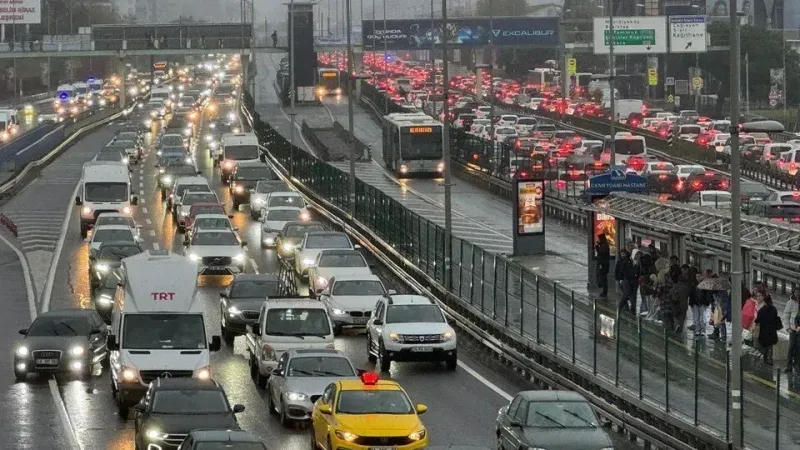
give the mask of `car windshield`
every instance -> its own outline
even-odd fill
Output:
[[[156,391],[153,397],[153,401],[152,412],[158,414],[221,414],[230,412],[228,404],[224,395],[223,391],[219,390],[160,390]]]
[[[118,161],[116,162],[122,161],[125,156],[121,153],[113,151],[103,151],[96,156],[95,160],[98,161]]]
[[[265,328],[264,332],[266,335],[289,336],[302,336],[309,335],[322,337],[327,336],[331,333],[329,321],[326,310],[319,308],[273,308],[268,310],[265,322]]]
[[[207,348],[204,320],[202,314],[170,314],[156,313],[152,314],[138,313],[136,314],[125,314],[124,320],[121,346],[126,349],[172,349],[195,350]]]
[[[135,132],[122,132],[118,134],[117,139],[119,141],[134,141],[138,136],[139,135]]]
[[[81,317],[65,316],[63,317],[39,317],[32,323],[25,336],[85,336],[89,334],[89,323],[86,317]]]
[[[315,357],[295,357],[290,361],[286,375],[288,377],[347,377],[355,376],[355,372],[347,358],[341,357],[319,356]]]
[[[190,195],[185,195],[182,200],[182,205],[191,205],[195,203],[215,202],[219,201],[214,193],[194,193]]]
[[[194,234],[191,243],[193,245],[206,245],[229,246],[238,245],[239,243],[236,237],[232,232],[226,231],[206,231]]]
[[[417,305],[390,305],[387,310],[386,317],[386,323],[418,323],[445,322],[443,315],[438,306],[432,304],[428,305],[422,304]]]
[[[196,206],[192,208],[192,215],[203,214],[216,214],[225,215],[224,207],[220,205],[205,205],[201,206]]]
[[[341,281],[336,281],[334,285],[332,294],[335,296],[375,296],[384,295],[385,291],[382,284],[378,281],[374,280],[343,280]]]
[[[128,200],[128,183],[90,183],[84,183],[84,199],[88,202],[122,202]]]
[[[597,419],[588,403],[576,401],[568,402],[546,401],[535,401],[529,403],[526,424],[527,427],[545,428],[598,428]]]
[[[175,198],[180,198],[183,194],[183,193],[187,191],[192,192],[210,192],[210,188],[205,184],[182,184],[176,188],[175,193]]]
[[[135,145],[134,141],[130,140],[117,139],[111,146],[123,148],[128,148],[135,147]]]
[[[98,229],[93,232],[92,242],[97,243],[108,241],[134,241],[133,235],[130,229]]]
[[[333,249],[351,249],[352,247],[350,240],[345,234],[326,234],[324,235],[309,235],[306,240],[305,248],[312,249],[322,249],[326,248]]]
[[[224,148],[225,159],[234,160],[254,160],[259,158],[259,150],[257,146],[253,145],[226,145]]]
[[[232,284],[229,296],[231,298],[261,298],[281,295],[280,283],[276,280],[242,280],[233,282]]]
[[[767,195],[771,192],[765,185],[758,183],[748,183],[744,182],[740,184],[740,192],[743,194],[763,194]]]
[[[317,224],[311,224],[309,225],[294,225],[287,227],[285,237],[291,238],[295,238],[302,237],[305,233],[309,232],[320,231],[325,231],[324,226]]]
[[[272,209],[268,210],[265,221],[289,221],[296,220],[299,216],[301,211],[299,207],[296,209]]]
[[[196,442],[194,449],[197,450],[266,450],[266,448],[263,444],[256,442],[236,442],[226,441],[224,442]]]
[[[166,135],[161,138],[160,145],[163,147],[182,146],[183,142],[183,137],[179,135],[175,134]]]
[[[270,168],[265,166],[249,167],[243,167],[241,166],[237,168],[235,178],[242,180],[255,180],[274,179],[275,177],[274,173]]]
[[[683,167],[679,169],[682,174],[704,174],[705,172],[705,168],[701,167]]]
[[[340,268],[345,267],[367,267],[367,264],[363,257],[357,252],[352,253],[325,253],[320,256],[318,267],[336,267]]]
[[[141,253],[141,249],[137,246],[131,245],[107,245],[105,246],[101,246],[100,250],[98,254],[98,259],[113,259],[118,260]]]
[[[292,195],[270,195],[268,207],[279,207],[283,206],[290,207],[296,207],[301,208],[305,207],[305,203],[301,197]]]
[[[413,414],[414,410],[412,405],[405,393],[399,390],[342,390],[339,396],[336,411],[341,414]]]
[[[134,226],[132,218],[123,216],[107,216],[101,215],[97,220],[95,224],[95,228],[105,225],[122,225],[132,227]]]
[[[684,134],[700,134],[701,130],[699,126],[683,126],[680,128],[680,132]]]
[[[272,192],[276,190],[280,190],[281,189],[276,189],[276,185],[273,183],[258,183],[256,187],[256,193],[264,194]]]
[[[201,218],[195,220],[194,227],[197,229],[231,229],[230,222],[227,218]]]

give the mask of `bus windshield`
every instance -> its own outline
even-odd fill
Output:
[[[616,139],[614,145],[616,154],[621,155],[635,156],[636,155],[643,155],[645,152],[645,144],[643,140],[639,139],[626,139]]]
[[[407,127],[402,130],[400,139],[401,151],[401,158],[404,160],[434,160],[442,158],[442,144],[443,140],[441,127]],[[412,128],[417,128],[429,130],[431,132],[421,133],[412,133]]]
[[[330,70],[326,71],[320,71],[319,82],[320,86],[322,86],[328,89],[334,89],[339,87],[339,76],[337,71]]]

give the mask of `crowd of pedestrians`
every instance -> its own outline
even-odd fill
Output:
[[[619,311],[642,315],[645,319],[662,323],[669,332],[679,334],[687,332],[697,340],[706,338],[724,343],[729,343],[728,331],[732,317],[731,285],[727,274],[719,275],[710,270],[702,272],[688,264],[680,264],[678,257],[656,249],[653,244],[641,248],[633,242],[619,250],[613,275],[619,292]],[[781,315],[779,313],[766,286],[757,281],[750,289],[743,289],[743,306],[741,312],[744,343],[758,350],[764,363],[769,366],[774,365],[773,354],[780,330],[787,329],[790,339],[785,372],[800,371],[800,287],[795,288]],[[598,243],[595,249],[597,281],[601,299],[608,299],[611,250],[605,235],[598,235]]]

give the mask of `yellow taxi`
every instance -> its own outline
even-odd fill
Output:
[[[416,450],[425,448],[428,444],[428,434],[419,416],[427,411],[427,406],[420,404],[414,405],[400,385],[392,381],[378,379],[378,374],[373,372],[363,372],[358,379],[344,379],[328,385],[323,394],[315,403],[311,417],[312,433],[312,447],[319,450]]]

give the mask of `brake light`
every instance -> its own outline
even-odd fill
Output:
[[[662,174],[663,175],[659,175],[659,179],[666,179],[667,177],[666,175]]]
[[[706,171],[705,174],[706,177],[714,176],[714,172],[710,171]]]
[[[720,183],[721,188],[724,190],[729,188],[729,181],[726,179],[722,179]]]
[[[698,189],[702,187],[702,183],[700,181],[696,181],[692,182],[692,188]]]

